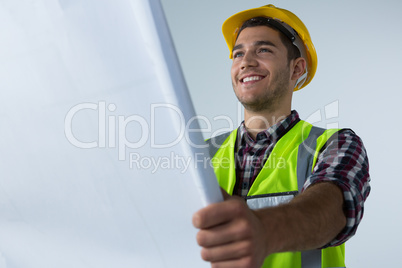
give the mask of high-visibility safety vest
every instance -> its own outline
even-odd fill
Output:
[[[320,151],[330,139],[336,138],[338,129],[324,129],[315,127],[304,121],[300,120],[283,136],[279,139],[251,187],[246,198],[248,206],[252,209],[258,209],[275,206],[289,201],[296,195],[300,193],[305,181],[311,174]],[[336,247],[298,252],[288,252],[272,254],[265,259],[263,267],[278,268],[314,268],[345,267],[345,248],[343,244]],[[232,194],[236,181],[235,158],[234,153],[237,135],[237,129],[208,140],[211,161],[219,183],[228,193]]]

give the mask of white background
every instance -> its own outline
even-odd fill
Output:
[[[195,237],[197,231],[191,223],[192,214],[203,206],[202,193],[204,187],[215,189],[215,201],[221,196],[213,171],[204,159],[207,153],[196,146],[189,147],[189,141],[199,144],[203,143],[202,134],[193,132],[184,136],[184,121],[193,116],[184,84],[173,58],[174,51],[167,34],[168,30],[158,1],[138,0],[68,0],[28,0],[24,1],[0,0],[0,252],[0,268],[32,268],[55,267],[59,268],[118,267],[209,267],[201,258]],[[173,107],[185,114],[182,121],[177,111],[166,107]],[[205,202],[214,200],[205,195]]]
[[[312,82],[305,88],[294,94],[293,108],[297,110],[302,118],[321,126],[335,126],[352,128],[363,140],[369,155],[372,191],[365,205],[365,215],[357,233],[347,244],[346,258],[348,267],[400,267],[401,234],[400,229],[402,224],[400,191],[402,187],[401,176],[399,172],[400,141],[398,137],[402,130],[399,122],[402,111],[400,107],[401,89],[400,85],[402,54],[401,50],[402,2],[396,0],[374,1],[310,1],[283,0],[270,2],[275,5],[290,10],[300,17],[309,30],[318,55],[318,70]],[[206,116],[212,123],[212,130],[204,133],[207,138],[218,129],[231,127],[229,120],[217,116],[229,116],[237,128],[239,109],[231,87],[229,51],[221,33],[221,25],[226,18],[239,11],[264,5],[269,2],[252,0],[212,0],[194,1],[162,0],[180,60],[197,113]],[[322,115],[322,121],[315,120],[317,113]],[[327,112],[324,107],[331,107]]]

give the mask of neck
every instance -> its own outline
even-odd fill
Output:
[[[256,112],[245,110],[244,115],[246,129],[253,139],[256,139],[257,134],[262,131],[274,125],[283,120],[291,114],[291,108],[287,109],[283,109],[274,111],[262,111]]]

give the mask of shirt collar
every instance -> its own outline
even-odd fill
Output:
[[[250,136],[246,129],[244,121],[240,124],[238,131],[238,140],[240,144],[247,144],[251,145],[264,143],[268,143],[277,142],[289,129],[291,127],[300,120],[299,115],[294,109],[289,116],[274,125],[269,127],[269,128],[258,133],[255,140]]]

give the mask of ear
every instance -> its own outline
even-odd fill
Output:
[[[293,64],[291,61],[291,63],[293,66],[293,70],[291,78],[292,80],[296,81],[305,73],[306,65],[306,61],[304,58],[300,57],[294,60],[293,59]]]

